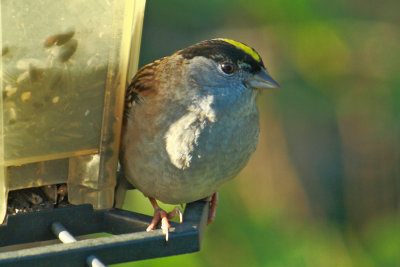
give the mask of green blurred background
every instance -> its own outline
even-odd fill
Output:
[[[201,252],[192,254],[118,265],[125,266],[400,266],[400,222],[399,218],[400,190],[399,116],[400,112],[400,61],[400,0],[377,1],[367,0],[336,1],[324,0],[222,0],[216,1],[148,0],[144,24],[140,66],[201,40],[217,37],[224,37],[241,41],[253,47],[260,53],[270,73],[281,84],[282,90],[265,92],[258,98],[261,115],[261,137],[257,151],[240,175],[221,189],[216,221],[207,228]],[[152,207],[139,191],[130,191],[124,208],[152,214]]]

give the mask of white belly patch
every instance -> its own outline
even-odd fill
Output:
[[[192,105],[189,106],[185,114],[173,123],[169,127],[164,137],[166,141],[166,150],[172,164],[179,169],[185,169],[190,166],[194,150],[198,144],[198,138],[205,127],[207,122],[215,122],[215,112],[212,106],[214,100],[213,96],[205,96],[193,101]]]

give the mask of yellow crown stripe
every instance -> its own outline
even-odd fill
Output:
[[[222,38],[218,40],[220,40],[224,41],[233,45],[239,49],[240,49],[249,55],[255,60],[258,62],[262,61],[261,60],[259,55],[250,47],[240,42],[229,39],[226,39]]]

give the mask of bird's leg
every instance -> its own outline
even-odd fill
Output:
[[[216,215],[216,210],[218,203],[218,192],[215,192],[210,198],[212,199],[209,199],[210,203],[209,212],[208,218],[207,225],[211,224],[215,219]]]
[[[166,239],[167,242],[168,241],[170,225],[168,220],[173,218],[177,215],[179,215],[180,224],[181,222],[182,224],[183,217],[182,213],[179,207],[175,207],[172,211],[168,213],[166,212],[158,206],[157,201],[153,198],[149,197],[149,199],[154,209],[154,216],[150,225],[147,227],[146,232],[154,230],[157,224],[161,221],[161,227],[162,231],[165,235]]]

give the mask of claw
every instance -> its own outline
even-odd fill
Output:
[[[180,209],[179,207],[175,207],[172,211],[168,213],[168,219],[172,219],[173,218],[177,215],[179,216],[179,222],[182,223],[183,221],[183,214]]]
[[[149,225],[146,230],[148,232],[154,230],[156,226],[160,221],[161,223],[161,227],[162,231],[165,236],[166,242],[168,242],[170,225],[168,220],[173,218],[177,215],[179,215],[179,219],[181,224],[183,220],[183,215],[179,207],[175,207],[171,212],[167,213],[159,207],[155,199],[153,198],[149,198],[150,201],[154,209],[154,216],[151,223]]]
[[[169,235],[169,231],[170,225],[168,221],[167,216],[166,216],[161,219],[161,227],[162,231],[165,236],[166,243],[167,241],[168,243]]]

